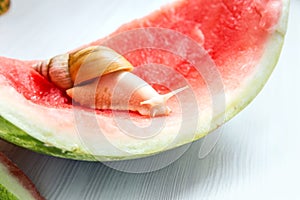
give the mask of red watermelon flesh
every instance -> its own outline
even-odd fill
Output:
[[[247,85],[248,81],[259,71],[258,64],[262,57],[269,39],[276,31],[283,9],[282,0],[247,0],[243,1],[235,0],[226,1],[222,0],[182,0],[166,6],[142,19],[138,19],[124,25],[109,36],[94,42],[88,45],[106,45],[123,54],[136,68],[135,73],[149,83],[161,93],[178,88],[187,84],[192,88],[192,93],[182,93],[183,105],[174,97],[169,103],[173,112],[167,119],[167,126],[174,126],[182,121],[182,106],[188,106],[188,102],[195,100],[199,110],[211,112],[212,102],[211,96],[220,93],[224,93],[225,101],[225,109],[236,100],[235,96]],[[46,113],[48,108],[62,116],[67,119],[71,118],[73,105],[71,100],[64,93],[30,67],[38,61],[21,61],[5,58],[0,58],[0,85],[13,87],[16,91],[27,99],[30,106],[39,105],[37,108]],[[154,30],[153,35],[158,39],[160,31],[155,32],[155,30],[171,30],[176,32],[168,32],[162,40],[158,40],[156,46],[160,45],[165,46],[164,41],[170,42],[177,33],[198,44],[201,51],[196,59],[204,66],[215,68],[210,73],[217,71],[221,78],[222,86],[219,91],[212,91],[213,87],[208,86],[211,80],[199,73],[195,64],[190,62],[189,58],[195,56],[188,53],[194,49],[185,48],[182,42],[186,57],[179,56],[162,48],[134,48],[144,42],[137,34],[146,27],[146,35]],[[116,130],[116,125],[110,110],[96,111],[98,123],[103,129],[105,134],[110,134],[117,138],[120,130]],[[149,119],[136,113],[130,113],[131,120],[142,126],[149,123]],[[61,120],[62,126],[74,130],[74,125],[70,121],[65,124]],[[43,136],[37,139],[45,141],[49,145],[56,145]],[[250,100],[240,100],[245,102],[240,104],[241,108]],[[171,69],[170,73],[166,72],[164,67]],[[204,131],[198,128],[196,132],[204,132],[209,130]],[[210,116],[209,119],[213,118],[220,113]],[[125,34],[125,38],[117,38]],[[85,107],[80,110],[89,111]],[[26,129],[29,127],[25,126],[20,128]],[[128,52],[123,48],[132,50]],[[56,117],[44,114],[48,117]],[[215,78],[211,75],[210,79]]]
[[[112,36],[121,32],[138,28],[149,27],[160,27],[175,30],[188,36],[198,42],[202,44],[216,64],[228,89],[235,89],[253,69],[256,63],[264,50],[264,46],[274,27],[278,22],[280,15],[282,3],[278,0],[242,1],[224,1],[217,0],[211,1],[195,0],[193,1],[179,1],[171,5],[166,6],[146,17],[129,23],[124,25],[115,32]],[[59,106],[71,102],[66,99],[64,94],[42,77],[29,68],[34,62],[26,62],[1,58],[1,72],[21,94],[31,101],[44,105]],[[169,56],[165,57],[162,52],[154,52],[151,50],[142,50],[125,56],[135,66],[143,65],[149,63],[159,63],[163,64],[168,63],[168,66],[173,67],[188,78],[192,76],[193,70],[186,72],[186,68],[193,69],[193,67],[181,60],[177,62],[171,63],[173,59]],[[102,45],[103,39],[92,43],[90,45]],[[245,67],[241,67],[239,63],[246,65]],[[133,39],[129,42],[134,43]]]

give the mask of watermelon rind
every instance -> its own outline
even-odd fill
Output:
[[[39,195],[39,194],[33,186],[33,185],[27,177],[7,158],[2,154],[0,153],[1,158],[0,159],[0,199],[3,200],[24,200],[22,199],[30,200],[34,200],[38,199],[40,200],[45,199]],[[31,185],[29,186],[25,185],[27,184]]]
[[[11,200],[18,200],[18,198],[10,192],[9,192],[7,188],[0,184],[0,199]]]

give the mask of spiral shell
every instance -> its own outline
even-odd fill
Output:
[[[63,89],[69,89],[76,85],[95,78],[100,77],[100,76],[118,71],[132,71],[134,67],[127,61],[124,57],[113,50],[107,47],[101,46],[92,46],[70,53],[62,54],[54,57],[49,60],[43,61],[32,67],[42,75],[57,86]]]

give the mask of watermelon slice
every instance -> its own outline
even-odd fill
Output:
[[[0,151],[0,199],[3,200],[16,200],[20,199],[33,200],[40,200],[44,199],[39,193],[36,189],[34,185],[24,173],[13,163],[2,153]]]
[[[137,19],[123,26],[107,37],[85,46],[96,45],[102,45],[110,47],[124,56],[136,67],[134,73],[145,80],[161,93],[188,85],[189,89],[179,94],[168,102],[173,111],[169,116],[153,118],[145,117],[133,112],[119,112],[108,110],[92,110],[73,104],[66,94],[42,76],[33,70],[32,66],[41,61],[23,61],[0,57],[0,137],[10,142],[45,154],[68,158],[86,160],[118,160],[144,157],[177,147],[201,138],[233,117],[247,105],[258,93],[266,82],[278,60],[286,30],[289,1],[285,0],[232,0],[228,1],[220,0],[207,1],[203,0],[182,0],[168,5],[153,13],[141,19]]]

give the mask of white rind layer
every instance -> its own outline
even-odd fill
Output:
[[[1,162],[0,165],[0,185],[4,186],[6,189],[16,197],[20,199],[32,200],[36,200],[35,199],[29,191],[20,184],[18,179],[17,178],[12,176],[6,166],[4,166]]]

